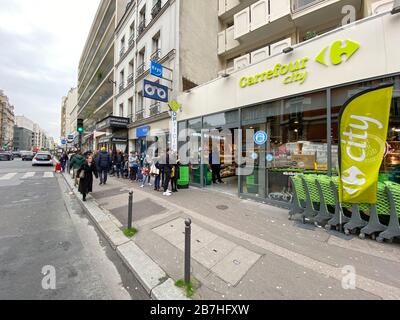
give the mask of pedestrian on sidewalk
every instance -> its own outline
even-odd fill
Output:
[[[150,187],[151,185],[151,181],[150,166],[151,161],[149,157],[146,156],[146,157],[143,162],[143,167],[142,171],[143,179],[142,185],[139,187],[144,188],[145,184],[147,183]]]
[[[130,179],[132,182],[137,180],[138,164],[138,158],[136,153],[132,151],[129,157],[129,161]]]
[[[107,152],[105,147],[103,147],[100,152],[97,159],[97,167],[99,168],[100,172],[100,185],[106,184],[107,182],[107,176],[112,164],[111,157],[109,153]]]
[[[114,163],[117,176],[118,179],[123,177],[123,170],[124,160],[123,155],[121,150],[120,150],[115,154],[114,159]]]
[[[171,178],[172,165],[170,163],[170,151],[168,148],[166,152],[161,158],[161,162],[162,170],[164,174],[163,188],[164,190],[163,196],[171,196],[172,192],[168,189]]]
[[[92,156],[88,156],[86,160],[81,166],[77,173],[80,180],[79,183],[79,192],[81,193],[83,197],[83,201],[86,201],[86,196],[93,191],[93,174],[96,178],[98,178],[98,174],[97,169]]]
[[[220,183],[220,184],[224,184],[224,183],[221,178],[221,167],[220,152],[218,148],[219,147],[213,146],[212,152],[209,153],[209,163],[211,166],[212,174],[212,178],[213,184]]]
[[[69,159],[67,154],[64,151],[60,159],[60,161],[62,169],[63,174],[65,171],[68,160]]]
[[[177,183],[180,178],[180,161],[177,157],[177,155],[178,154],[174,153],[174,160],[176,157],[176,163],[172,165],[171,182],[171,188],[173,193],[174,193],[178,192]]]
[[[70,165],[73,170],[73,174],[72,178],[74,179],[74,184],[76,188],[78,185],[78,175],[77,173],[78,171],[84,163],[86,159],[82,155],[80,151],[78,151],[72,158],[70,164]]]
[[[152,160],[151,168],[150,169],[150,173],[154,178],[154,191],[155,191],[159,192],[161,188],[161,180],[160,169],[160,165],[159,160],[160,162],[160,157],[154,157]]]

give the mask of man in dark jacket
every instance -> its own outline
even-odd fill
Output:
[[[71,159],[70,164],[70,166],[73,170],[73,178],[75,182],[75,186],[79,185],[78,184],[78,181],[77,172],[81,167],[84,163],[86,159],[81,154],[81,152],[76,153]]]
[[[114,157],[114,163],[116,167],[116,171],[117,175],[118,178],[123,177],[123,171],[124,157],[122,153],[122,151],[118,151]]]
[[[97,158],[97,168],[99,169],[100,177],[100,185],[106,184],[107,180],[107,176],[112,164],[111,158],[110,154],[105,150],[107,149],[103,147]]]

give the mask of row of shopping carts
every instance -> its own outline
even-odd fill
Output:
[[[339,202],[338,189],[339,178],[324,175],[306,174],[302,174],[291,177],[291,181],[294,193],[290,212],[289,213],[289,219],[293,219],[298,215],[304,223],[313,223],[316,225],[325,227],[328,230],[334,229],[345,232],[348,235],[357,233],[362,240],[367,236],[380,242],[393,242],[393,240],[400,237],[400,226],[399,222],[400,206],[400,184],[388,181],[378,183],[378,199],[377,204],[372,205],[366,204],[348,204]]]

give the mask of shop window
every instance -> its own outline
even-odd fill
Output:
[[[382,161],[381,172],[379,177],[380,181],[390,180],[395,182],[400,183],[400,76],[387,78],[341,87],[332,90],[332,164],[334,168],[334,173],[338,172],[339,163],[338,159],[339,115],[341,109],[344,103],[350,98],[361,91],[372,88],[385,83],[394,83],[394,90],[390,117],[385,159]]]
[[[242,176],[240,189],[242,193],[269,200],[289,203],[292,198],[292,191],[289,179],[291,175],[305,172],[327,174],[328,170],[327,119],[326,94],[324,90],[323,92],[308,94],[301,96],[248,108],[242,110],[242,159],[241,164]],[[260,145],[255,144],[252,139],[254,134],[259,131],[267,132],[267,143]]]

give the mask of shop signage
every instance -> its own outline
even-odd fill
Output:
[[[384,155],[387,136],[391,104],[393,92],[393,85],[385,85],[372,89],[366,90],[357,94],[345,103],[340,114],[340,125],[339,154],[340,172],[339,195],[341,202],[359,204],[359,203],[376,204],[377,200],[377,187],[379,171],[381,166]]]
[[[274,158],[272,154],[268,154],[266,157],[266,159],[268,162],[272,162]]]
[[[160,64],[154,61],[151,61],[150,70],[150,74],[157,77],[162,78],[163,76],[163,66]]]
[[[307,65],[310,61],[309,57],[303,57],[302,59],[298,59],[286,64],[277,63],[272,69],[264,71],[252,76],[244,76],[240,78],[239,83],[240,87],[243,88],[249,87],[275,79],[280,78],[285,85],[294,84],[294,83],[303,84],[308,78],[309,74],[307,70]],[[344,46],[342,39],[334,42],[329,46],[325,48],[319,53],[315,59],[316,62],[325,66],[328,66],[326,59],[327,52],[329,52],[329,60],[332,65],[340,65],[343,61],[343,56],[346,56],[346,62],[360,49],[360,44],[350,40],[345,40]]]
[[[171,121],[171,150],[177,152],[178,150],[178,127],[177,114],[176,112],[172,112]]]
[[[268,134],[264,131],[259,131],[254,134],[254,142],[258,145],[262,145],[266,143],[268,139]]]
[[[150,126],[144,126],[146,127],[141,127],[136,129],[136,136],[139,138],[143,137],[147,137],[149,134],[150,130]]]
[[[176,101],[177,100],[173,100],[168,103],[169,108],[174,112],[179,112],[177,111],[181,110],[182,107],[183,106]]]
[[[144,80],[144,83],[143,96],[150,99],[163,102],[168,102],[168,87],[159,84],[155,82],[147,81],[149,80]]]
[[[100,131],[109,128],[127,128],[127,125],[128,127],[130,121],[129,118],[117,117],[112,116],[103,120],[96,124],[96,130]]]

